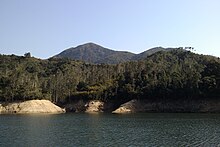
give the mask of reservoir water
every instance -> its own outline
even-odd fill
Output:
[[[113,114],[94,114],[74,113],[72,114],[46,115],[0,115],[0,146],[26,146],[34,147],[49,146],[53,147],[58,146],[77,146],[75,147],[84,146],[128,146],[165,146],[169,147],[174,146],[220,146],[220,114],[193,114],[183,113],[185,114],[177,113],[154,113],[132,114],[123,115]]]

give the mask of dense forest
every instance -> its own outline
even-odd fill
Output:
[[[47,99],[57,103],[69,103],[79,99],[86,100],[94,99],[106,101],[123,102],[136,98],[137,99],[144,99],[153,101],[162,100],[170,100],[177,99],[181,100],[190,99],[213,99],[220,98],[220,59],[212,56],[199,55],[191,52],[176,49],[168,52],[160,51],[150,56],[144,60],[121,63],[115,65],[99,64],[90,64],[78,61],[67,59],[52,58],[45,60],[37,59],[25,53],[25,56],[5,55],[0,55],[0,101],[11,101],[35,99]]]

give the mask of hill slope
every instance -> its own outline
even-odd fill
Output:
[[[29,57],[10,55],[0,55],[0,101],[7,102],[23,101],[44,98],[58,104],[76,103],[77,105],[84,106],[84,101],[97,100],[113,103],[115,109],[123,103],[127,102],[133,99],[137,99],[152,104],[151,110],[159,112],[201,112],[202,108],[208,106],[208,101],[214,104],[220,101],[220,62],[219,58],[208,56],[200,55],[180,50],[173,50],[168,52],[158,52],[139,62],[127,62],[115,65],[91,64],[66,59],[52,58],[48,60],[43,60]],[[209,105],[212,106],[207,112],[213,112],[213,108],[220,106]]]
[[[161,51],[169,51],[176,48],[168,48],[156,47],[145,51],[139,54],[135,54],[130,52],[120,51],[116,51],[102,47],[102,46],[92,43],[88,43],[86,44],[80,45],[74,48],[70,48],[66,50],[65,50],[59,54],[54,56],[56,58],[67,58],[75,60],[80,60],[85,62],[98,64],[102,63],[107,64],[116,64],[129,61],[135,61],[142,60],[155,53]]]
[[[54,56],[54,57],[59,58],[67,58],[77,60],[79,60],[91,63],[102,63],[115,64],[117,63],[129,61],[135,54],[129,52],[117,51],[116,51],[109,49],[103,47],[93,43],[88,43],[86,44],[80,45],[74,48],[70,48],[66,50],[65,50],[59,54]]]
[[[152,48],[143,52],[132,57],[132,60],[138,61],[136,60],[142,60],[148,57],[149,56],[150,56],[155,53],[162,51],[169,51],[177,49],[178,48],[168,48],[158,47],[154,47],[156,48]]]

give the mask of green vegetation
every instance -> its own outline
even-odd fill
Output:
[[[97,99],[105,101],[124,102],[135,98],[140,99],[144,99],[154,101],[162,100],[164,101],[168,100],[205,99],[213,99],[220,98],[220,62],[219,58],[208,56],[198,55],[190,52],[179,50],[173,50],[168,52],[160,51],[150,56],[145,60],[122,63],[114,65],[99,64],[97,65],[66,59],[53,58],[46,60],[42,60],[31,57],[29,53],[25,56],[5,55],[0,55],[0,101],[10,101],[36,99],[47,99],[57,103],[66,103],[81,99],[86,100],[93,99]]]

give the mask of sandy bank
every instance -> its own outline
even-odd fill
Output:
[[[21,102],[5,103],[0,103],[0,114],[3,113],[16,113],[20,114],[35,113],[65,113],[65,110],[57,106],[48,100],[29,100],[27,101]]]
[[[134,99],[123,104],[118,108],[114,111],[111,113],[122,113],[120,114],[129,113],[148,112],[182,112],[180,113],[187,112],[212,113],[220,113],[220,101],[217,99],[213,99],[203,100],[205,99],[197,100],[187,100],[183,101],[179,100],[165,101],[159,101],[155,102],[140,100],[136,100]]]
[[[143,104],[139,101],[135,99],[130,101],[129,101],[123,104],[118,108],[114,111],[111,113],[130,113],[143,112],[145,110]]]

